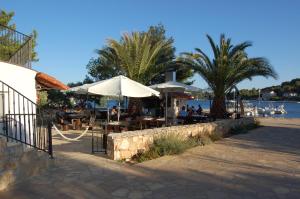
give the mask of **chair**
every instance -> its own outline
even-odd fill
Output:
[[[57,112],[56,115],[56,120],[59,125],[60,125],[62,130],[64,131],[68,131],[69,129],[69,125],[71,124],[65,117],[65,113],[59,112]]]

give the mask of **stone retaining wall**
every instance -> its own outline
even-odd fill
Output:
[[[52,160],[50,160],[48,154],[45,153],[32,148],[29,148],[20,143],[11,142],[7,142],[6,139],[0,136],[0,191],[8,189],[10,185],[20,182],[29,177],[36,175],[45,170],[49,167]]]
[[[190,136],[205,135],[209,135],[215,133],[221,134],[223,136],[228,133],[231,128],[237,126],[250,124],[255,122],[254,118],[242,118],[235,120],[231,119],[225,120],[221,120],[209,123],[202,123],[190,125],[186,125],[166,127],[125,132],[121,133],[114,133],[108,135],[107,153],[109,158],[114,160],[118,160],[129,159],[140,151],[147,150],[152,143],[154,138],[157,137],[168,134],[174,134],[182,136],[184,139]]]

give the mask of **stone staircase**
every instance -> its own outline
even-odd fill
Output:
[[[9,188],[10,185],[20,182],[25,179],[32,176],[39,174],[41,171],[46,170],[49,166],[52,160],[49,160],[49,156],[45,153],[23,145],[24,144],[13,142],[7,142],[6,138],[0,136],[0,191],[2,191]]]

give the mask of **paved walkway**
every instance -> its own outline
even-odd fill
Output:
[[[86,198],[90,199],[97,198],[182,198],[260,198],[264,199],[269,198],[300,198],[300,119],[290,120],[278,119],[274,120],[266,119],[262,123],[268,126],[256,129],[250,133],[231,137],[207,146],[194,148],[181,155],[165,157],[132,166],[109,160],[99,156],[90,155],[86,149],[87,142],[75,148],[74,144],[62,141],[56,146],[55,161],[55,166],[48,171],[23,183],[19,184],[8,191],[0,194],[0,199],[39,198],[51,199]]]

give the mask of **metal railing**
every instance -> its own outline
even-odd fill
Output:
[[[29,36],[15,30],[11,28],[0,24],[0,60],[6,62],[22,66],[29,68],[31,68],[32,52],[32,37]]]
[[[97,130],[92,129],[92,153],[103,152],[107,153],[106,152],[107,148],[107,134],[104,132]]]
[[[0,80],[0,124],[2,128],[0,131],[0,135],[7,137],[7,141],[12,141],[19,142],[26,145],[48,153],[53,158],[52,141],[52,117],[41,111],[34,102],[10,86]]]
[[[107,136],[108,138],[107,124],[105,119],[104,119],[97,120],[100,122],[99,127],[100,128],[96,128],[95,122],[91,122],[89,123],[93,125],[91,127],[92,137],[92,153],[102,152],[106,153],[107,151]],[[95,109],[94,112],[91,116],[90,122],[92,119],[93,121],[92,117],[94,117],[94,121],[96,121],[97,115],[96,117]]]

